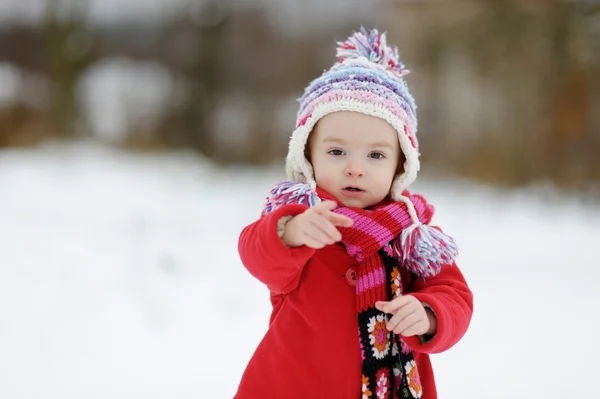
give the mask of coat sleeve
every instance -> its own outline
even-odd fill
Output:
[[[430,354],[443,352],[451,348],[463,337],[467,330],[471,320],[473,309],[473,295],[456,263],[443,267],[439,274],[424,281],[419,278],[415,280],[411,289],[406,293],[415,296],[419,301],[428,305],[434,313],[437,319],[437,332],[432,338],[424,342],[419,336],[403,337],[404,341],[413,351]]]
[[[277,223],[282,217],[299,215],[309,207],[302,205],[293,204],[285,205],[262,217],[242,230],[238,243],[238,249],[241,261],[250,274],[267,286],[272,293],[277,294],[287,293],[294,290],[298,286],[303,268],[316,250],[305,246],[294,248],[287,247],[280,238],[277,232]]]

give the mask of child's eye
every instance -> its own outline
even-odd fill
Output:
[[[372,158],[377,159],[381,159],[385,158],[384,154],[380,152],[374,152],[369,155]]]
[[[332,149],[334,150],[330,150],[328,153],[332,155],[337,156],[343,155],[343,151],[339,149]]]

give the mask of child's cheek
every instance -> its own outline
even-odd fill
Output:
[[[320,173],[322,174],[315,175],[317,176],[316,180],[318,185],[323,188],[327,190],[328,188],[332,188],[335,184],[335,179],[330,174],[324,173]]]

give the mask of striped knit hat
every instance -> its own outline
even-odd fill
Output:
[[[397,130],[401,149],[405,155],[404,172],[396,177],[391,187],[390,193],[393,200],[407,202],[401,193],[415,181],[420,166],[418,153],[416,105],[402,77],[409,73],[398,59],[398,49],[387,46],[385,33],[380,33],[375,29],[368,32],[362,28],[343,42],[338,42],[337,54],[338,62],[330,69],[309,84],[300,100],[301,105],[298,113],[295,130],[292,135],[286,162],[286,171],[289,179],[309,184],[314,190],[316,184],[312,167],[304,155],[309,135],[320,118],[334,112],[343,111],[353,111],[380,118],[385,120]]]

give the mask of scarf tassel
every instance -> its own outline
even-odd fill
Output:
[[[397,255],[406,268],[421,278],[426,278],[438,274],[442,266],[453,264],[458,255],[458,247],[455,241],[452,237],[433,227],[423,224],[413,224],[408,228],[403,230],[398,238],[394,242],[394,248]]]
[[[286,204],[304,204],[311,207],[321,202],[321,201],[315,191],[307,184],[290,181],[284,181],[274,186],[267,197],[262,214],[265,215]]]

